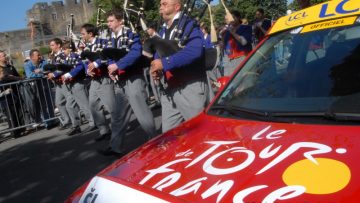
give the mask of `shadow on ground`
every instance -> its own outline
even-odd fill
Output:
[[[108,141],[96,142],[93,141],[98,132],[97,131],[87,134],[78,135],[69,137],[55,129],[50,131],[44,130],[18,139],[10,140],[0,144],[0,172],[1,176],[0,193],[0,202],[63,202],[77,188],[91,178],[97,173],[117,159],[114,157],[105,157],[98,154],[96,150],[106,148]],[[144,133],[140,127],[135,127],[135,129],[126,136],[125,146],[127,151],[131,151],[145,142]],[[136,125],[137,121],[131,124]]]

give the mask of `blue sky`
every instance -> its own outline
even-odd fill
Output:
[[[2,7],[0,14],[0,19],[2,19],[1,23],[0,24],[0,32],[8,31],[26,28],[27,27],[26,14],[26,10],[31,9],[34,3],[39,2],[51,2],[51,0],[1,0]],[[220,0],[215,0],[216,3]],[[288,0],[289,2],[294,0]]]
[[[22,29],[27,27],[26,14],[26,10],[31,9],[34,3],[39,2],[52,2],[49,0],[1,0],[2,10],[1,8],[0,17],[1,21],[0,26],[0,32],[13,30]]]

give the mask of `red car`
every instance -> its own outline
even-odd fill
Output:
[[[195,118],[156,138],[119,160],[101,172],[71,195],[67,202],[205,202],[267,202],[295,202],[299,203],[322,202],[360,202],[360,196],[360,146],[360,0],[334,0],[292,14],[279,19],[260,46],[251,54],[207,109]]]

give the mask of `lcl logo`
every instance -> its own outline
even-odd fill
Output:
[[[285,25],[291,26],[298,25],[296,24],[301,24],[301,20],[309,16],[307,14],[304,10],[303,12],[300,12],[294,15],[291,15],[288,19],[288,21],[284,22],[287,24]]]
[[[346,10],[344,7],[346,3],[350,1],[351,0],[344,0],[340,2],[338,4],[333,12],[329,11],[328,7],[329,3],[326,3],[322,5],[321,10],[319,16],[321,18],[325,18],[334,16],[340,14],[350,14],[356,12],[358,12],[360,9],[360,8],[355,9],[351,10]]]

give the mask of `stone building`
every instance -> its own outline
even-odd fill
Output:
[[[66,26],[70,23],[71,19],[71,14],[75,15],[74,16],[75,26],[77,28],[83,24],[90,21],[95,11],[93,0],[67,0],[63,1],[54,1],[50,4],[42,2],[34,4],[33,8],[27,11],[27,18],[29,23],[33,23],[42,27],[42,32],[44,32],[44,35],[52,34],[57,35],[61,35],[66,34]]]
[[[31,9],[26,12],[28,23],[28,27],[20,30],[0,32],[0,49],[10,52],[11,54],[16,53],[23,52],[32,48],[42,46],[47,44],[49,40],[55,37],[64,37],[66,33],[66,27],[70,22],[71,14],[74,14],[75,27],[73,31],[79,33],[79,29],[82,24],[89,22],[96,10],[93,0],[65,0],[63,1],[54,1],[50,3],[44,2],[35,3]]]

